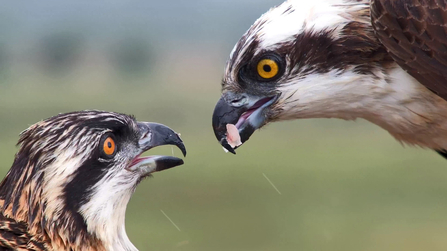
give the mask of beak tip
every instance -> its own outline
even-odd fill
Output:
[[[187,153],[186,146],[185,146],[183,141],[180,137],[181,135],[180,133],[176,133],[177,139],[178,142],[175,144],[181,151],[184,157],[186,157]]]
[[[236,149],[230,146],[225,138],[224,137],[221,141],[221,145],[229,152],[235,155],[236,154],[235,150]]]

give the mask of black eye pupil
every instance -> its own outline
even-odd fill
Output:
[[[273,69],[270,68],[272,67],[268,65],[264,65],[263,68],[263,69],[265,72],[269,72]]]
[[[110,142],[108,142],[107,145],[108,148],[112,148],[112,143]]]

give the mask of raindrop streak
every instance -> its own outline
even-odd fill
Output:
[[[181,231],[179,227],[171,220],[163,210],[160,210],[167,219],[176,227],[178,231]]]
[[[263,175],[272,186],[281,196],[281,193],[277,188],[270,180],[263,172]]]

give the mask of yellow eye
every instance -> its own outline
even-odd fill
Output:
[[[270,59],[264,59],[260,61],[257,66],[257,71],[259,75],[260,76],[265,79],[270,79],[274,77],[278,74],[279,70],[279,66],[278,65],[274,60]]]
[[[103,150],[106,155],[113,155],[115,152],[116,147],[115,142],[112,138],[113,137],[109,137],[105,139],[103,145]]]

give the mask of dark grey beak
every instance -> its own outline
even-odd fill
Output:
[[[225,149],[234,154],[236,154],[235,150],[237,147],[233,148],[227,141],[227,124],[232,124],[236,126],[238,130],[241,142],[243,143],[247,141],[253,133],[267,123],[266,109],[276,101],[278,97],[277,95],[267,96],[254,96],[246,94],[238,94],[230,92],[227,92],[220,98],[215,107],[212,119],[212,126],[216,137],[219,142]]]
[[[226,137],[227,132],[226,125],[229,124],[237,124],[238,121],[242,114],[248,110],[248,107],[244,106],[240,106],[238,107],[231,105],[222,97],[216,104],[212,119],[212,126],[216,137],[220,144],[231,153],[236,154],[235,149],[228,144]],[[240,134],[242,143],[248,140],[251,135],[257,130],[249,125],[240,132]]]
[[[138,127],[140,131],[140,136],[139,143],[141,152],[147,151],[155,147],[165,145],[173,145],[178,147],[181,151],[184,157],[186,154],[186,148],[178,134],[168,127],[164,125],[156,123],[144,122],[138,122]],[[148,171],[153,172],[165,170],[176,166],[181,165],[184,163],[182,159],[170,156],[151,156],[150,158],[146,158],[146,161],[141,164],[146,164],[145,168],[148,168]]]

